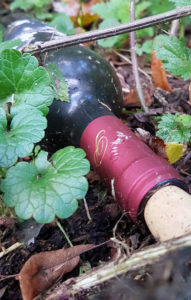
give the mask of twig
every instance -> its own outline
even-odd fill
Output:
[[[171,21],[175,19],[179,19],[183,17],[191,15],[191,5],[185,7],[177,9],[172,10],[164,13],[148,17],[125,24],[105,29],[100,30],[96,30],[84,33],[71,36],[67,36],[61,39],[57,39],[55,40],[42,43],[37,43],[32,46],[23,48],[21,52],[30,52],[34,53],[45,52],[53,49],[57,49],[63,47],[74,45],[86,42],[94,41],[100,39],[109,37],[114,36],[125,33],[138,30],[166,22]]]
[[[9,247],[10,248],[4,249],[4,250],[0,252],[0,258],[1,258],[5,255],[15,250],[23,245],[23,243],[17,242],[16,243]]]
[[[84,206],[86,211],[87,217],[90,223],[92,220],[92,219],[90,215],[89,210],[85,196],[83,199],[84,203]]]
[[[131,65],[132,65],[132,61],[127,57],[115,50],[112,51],[121,58],[122,58],[122,60]],[[150,82],[151,84],[152,82],[152,81],[149,75],[143,70],[139,67],[138,66],[138,71],[144,75]]]
[[[138,251],[134,253],[127,259],[121,261],[117,264],[114,262],[110,262],[102,266],[95,268],[89,272],[76,278],[72,278],[68,280],[63,283],[58,287],[53,290],[49,291],[43,296],[35,298],[35,300],[44,299],[48,300],[69,299],[84,299],[86,295],[90,292],[97,292],[100,287],[105,285],[110,282],[116,278],[116,276],[121,276],[144,268],[148,265],[152,265],[160,260],[165,255],[186,247],[191,247],[191,236],[187,235],[182,237],[159,244],[148,247],[144,250]]]
[[[169,31],[170,36],[177,36],[177,35],[179,28],[179,19],[175,19],[177,20],[173,20],[171,25],[170,32]]]
[[[130,32],[130,42],[131,52],[132,68],[135,81],[136,85],[136,90],[142,107],[145,112],[148,112],[148,108],[147,108],[143,93],[143,92],[139,76],[137,59],[135,47],[136,43],[136,40],[135,31],[131,31],[133,32]],[[130,18],[131,22],[133,22],[135,18],[135,1],[133,0],[131,0],[130,5]]]

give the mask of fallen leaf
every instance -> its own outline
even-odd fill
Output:
[[[165,143],[161,138],[152,136],[149,132],[143,129],[139,128],[137,128],[137,130],[136,135],[146,144],[158,155],[169,161],[170,164],[172,164],[179,160],[183,155],[185,152],[185,145],[177,143]]]
[[[136,89],[132,89],[129,93],[125,93],[123,104],[125,107],[132,106],[136,106],[140,107],[141,106],[140,102]],[[144,97],[147,105],[149,108],[150,104],[151,106],[152,100],[149,94],[146,90],[143,90]]]
[[[165,148],[166,153],[168,158],[169,163],[172,164],[179,160],[183,155],[184,153],[184,146],[183,144],[173,143],[166,143]]]
[[[151,61],[151,66],[152,76],[154,81],[155,87],[157,87],[161,88],[170,92],[172,92],[172,90],[168,82],[165,69],[163,68],[161,60],[157,58],[157,57],[154,51],[152,52]]]
[[[91,0],[87,2],[82,2],[80,8],[80,1],[72,0],[65,0],[66,4],[64,7],[64,12],[69,16],[74,23],[77,23],[84,27],[85,27],[91,24],[99,18],[97,14],[94,13],[91,9],[91,7],[95,4],[102,2],[102,0]]]
[[[96,181],[99,181],[100,179],[99,175],[94,171],[93,170],[89,171],[90,172],[86,175],[86,179],[87,178],[89,183],[92,183]]]
[[[71,271],[76,267],[79,262],[79,255],[95,247],[91,244],[86,245],[78,245],[70,248],[57,250],[56,251],[42,252],[34,255],[30,257],[24,265],[17,277],[19,281],[22,294],[23,300],[31,300],[43,291],[50,287],[60,276]]]

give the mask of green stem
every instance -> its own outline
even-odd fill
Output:
[[[61,224],[57,219],[56,222],[56,223],[59,228],[63,234],[64,234],[65,238],[70,246],[71,247],[73,247],[73,245],[68,236]]]
[[[183,22],[181,21],[180,20],[180,25],[179,36],[180,40],[182,38],[184,38],[185,34],[185,26]]]

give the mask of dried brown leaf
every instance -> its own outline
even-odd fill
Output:
[[[140,107],[141,106],[140,102],[136,89],[132,89],[130,92],[125,94],[123,104],[125,107],[132,106],[136,106]],[[150,104],[151,106],[152,100],[148,92],[146,91],[148,90],[144,90],[143,92],[146,103],[149,108]]]
[[[168,158],[165,149],[165,144],[163,140],[158,137],[154,136],[151,135],[150,132],[147,131],[141,128],[137,128],[137,130],[136,134],[139,138],[140,139],[146,144],[158,155],[162,157],[167,160],[168,160]]]
[[[91,8],[94,4],[102,2],[102,0],[91,0],[87,2],[82,2],[80,5],[80,2],[75,0],[65,0],[66,4],[64,7],[64,11],[69,17],[70,15],[71,20],[75,23],[77,22],[79,17],[80,17],[80,21],[82,26],[87,26],[92,23],[96,20],[98,19],[98,15],[95,14],[91,9]],[[80,6],[81,4],[81,8]]]
[[[158,87],[162,89],[166,90],[170,92],[172,92],[172,90],[168,82],[165,69],[162,67],[162,63],[160,59],[158,59],[154,51],[152,53],[151,62],[151,66],[152,76],[154,81],[155,87]]]
[[[71,271],[76,267],[79,262],[79,255],[86,251],[91,249],[95,246],[91,244],[85,245],[78,245],[70,248],[47,252],[38,253],[30,257],[24,265],[17,277],[19,279],[23,300],[31,300],[40,293],[48,288],[62,275]]]

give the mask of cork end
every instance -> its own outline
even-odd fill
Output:
[[[191,195],[179,188],[175,186],[165,186],[160,189],[154,193],[148,201],[145,207],[144,214],[145,221],[149,229],[155,238],[160,241],[165,241],[170,239],[175,238],[191,233]]]

